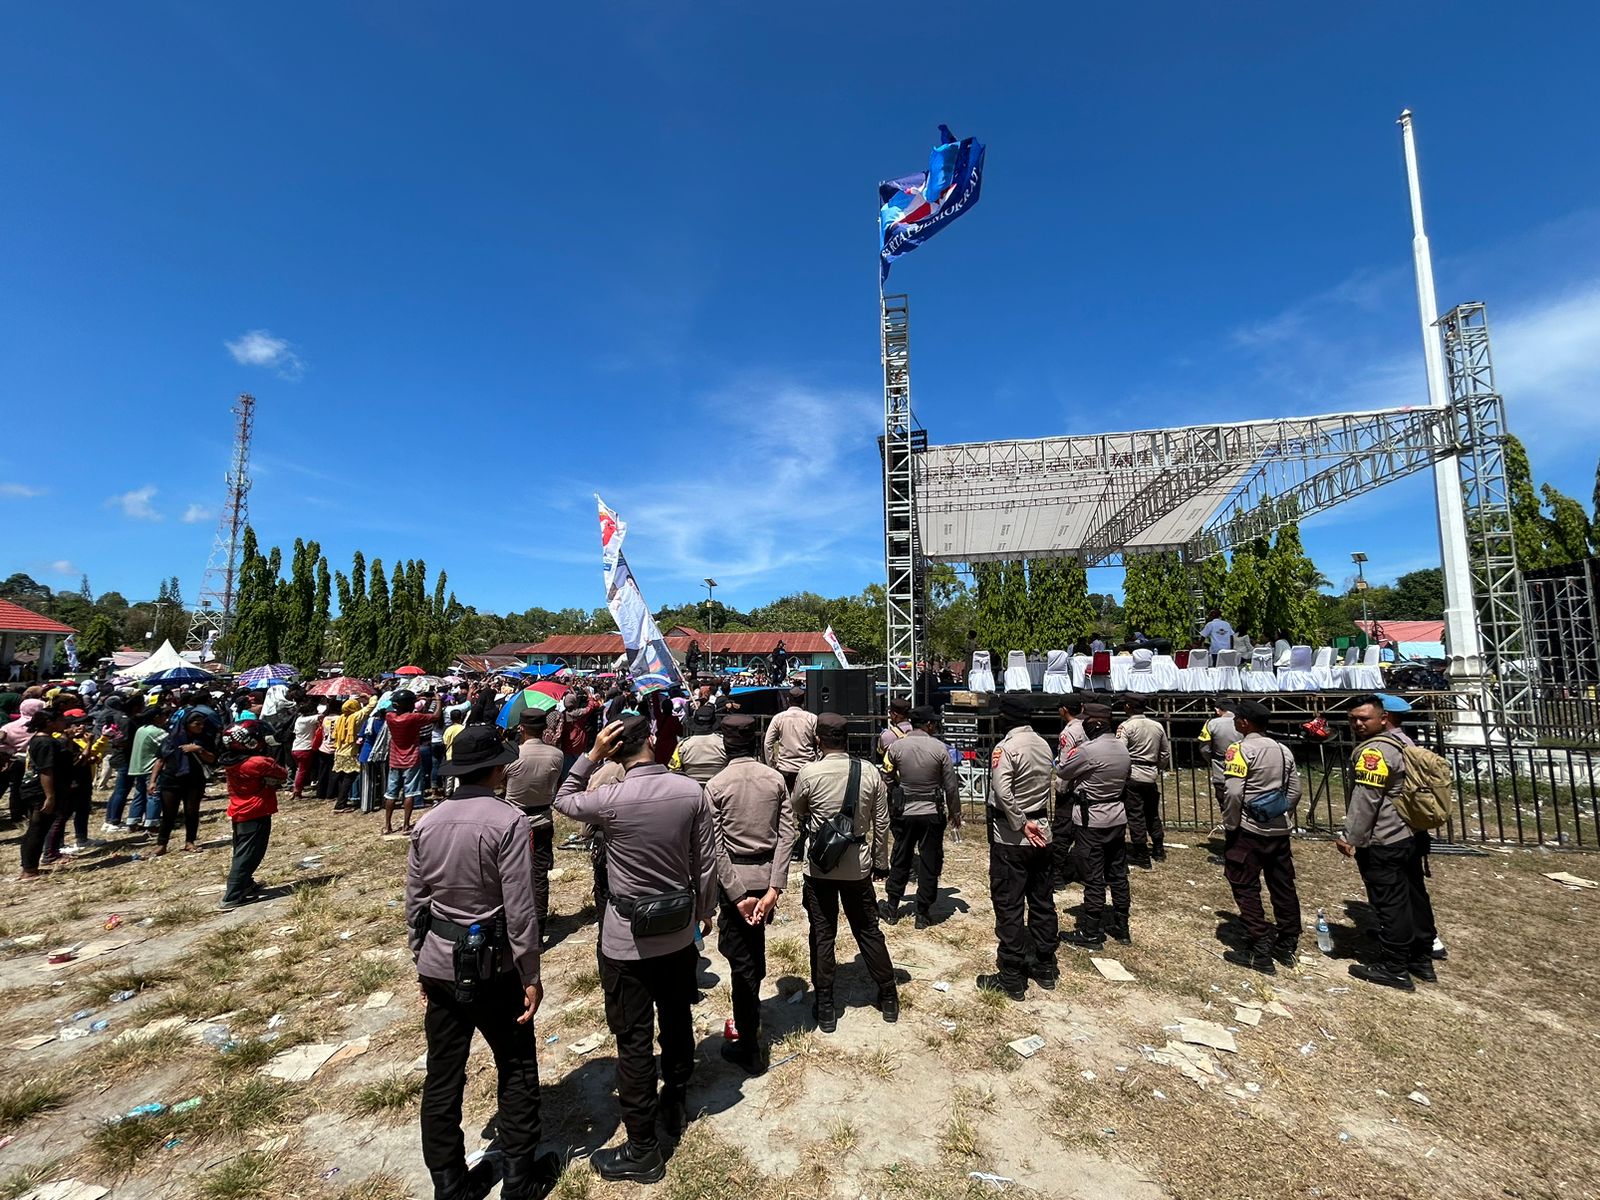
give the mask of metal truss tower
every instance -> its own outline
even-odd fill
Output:
[[[886,684],[889,697],[912,697],[920,654],[919,627],[924,608],[922,592],[925,585],[915,492],[917,454],[927,448],[926,432],[914,428],[909,375],[909,306],[906,294],[881,297],[881,354],[884,382],[884,428],[882,438],[886,580]]]
[[[1483,303],[1469,302],[1457,306],[1438,321],[1460,452],[1458,462],[1473,589],[1491,691],[1503,729],[1513,738],[1528,733],[1532,729],[1538,681],[1538,663],[1530,641],[1525,592],[1518,564],[1504,460],[1504,445],[1507,434],[1504,402],[1495,385],[1486,314]]]
[[[241,542],[248,519],[248,496],[251,486],[249,471],[249,452],[253,429],[255,398],[248,394],[241,394],[232,410],[236,418],[236,431],[230,468],[226,478],[226,496],[187,638],[187,648],[201,650],[205,658],[210,658],[217,644],[226,634],[234,614]]]

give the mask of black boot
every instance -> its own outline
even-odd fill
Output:
[[[1431,958],[1427,959],[1420,959],[1408,965],[1408,972],[1417,979],[1429,983],[1437,983],[1438,979]]]
[[[976,986],[981,990],[1000,992],[1014,1001],[1020,1002],[1026,998],[1026,984],[1024,980],[1009,977],[1004,974],[997,973],[980,975],[976,979]]]
[[[1031,963],[1027,969],[1027,977],[1044,990],[1053,990],[1058,984],[1060,973],[1056,963],[1052,962],[1047,964]]]
[[[931,924],[931,918],[929,913],[920,909],[916,912],[914,926],[915,930],[926,930]]]
[[[737,1042],[725,1040],[720,1046],[721,1058],[752,1076],[759,1076],[765,1073],[770,1061],[768,1049],[752,1039],[748,1042],[742,1038]]]
[[[1105,942],[1105,935],[1098,923],[1092,924],[1086,922],[1075,930],[1063,932],[1059,935],[1060,942],[1079,948],[1094,950],[1103,949]]]
[[[1289,942],[1274,942],[1271,953],[1276,963],[1291,970],[1297,966],[1297,941]]]
[[[665,1163],[657,1147],[639,1148],[630,1141],[614,1148],[597,1150],[591,1157],[591,1165],[604,1180],[653,1183],[663,1179],[665,1172]]]
[[[812,1008],[813,1016],[819,1031],[830,1034],[835,1032],[837,1028],[837,1018],[831,994],[825,998],[819,993],[814,1000]]]
[[[1113,913],[1109,925],[1109,935],[1121,945],[1131,945],[1131,936],[1129,924],[1129,912],[1118,910]]]
[[[1416,989],[1408,971],[1382,962],[1369,965],[1358,963],[1349,966],[1348,971],[1352,977],[1368,982],[1398,990],[1410,992]]]
[[[1276,975],[1276,970],[1272,953],[1272,943],[1267,939],[1239,949],[1227,951],[1222,956],[1224,961],[1269,975]]]
[[[660,1093],[658,1104],[658,1119],[662,1129],[673,1142],[681,1139],[688,1123],[688,1114],[685,1088],[663,1088]]]
[[[897,989],[893,983],[880,987],[878,1003],[885,1023],[896,1023],[899,1015],[899,1009]]]
[[[550,1152],[532,1159],[518,1160],[506,1159],[504,1166],[504,1183],[501,1194],[501,1200],[544,1200],[557,1185],[563,1169],[563,1161],[557,1153]]]
[[[899,904],[895,901],[884,899],[878,903],[878,910],[881,921],[889,925],[897,925]]]
[[[1147,869],[1151,869],[1152,865],[1151,852],[1144,843],[1135,843],[1127,849],[1127,862],[1129,866]]]
[[[1152,859],[1157,862],[1165,862],[1166,856],[1163,840],[1159,837],[1153,839],[1151,855]]]
[[[467,1183],[468,1173],[464,1163],[459,1166],[430,1171],[434,1192],[434,1200],[460,1200]]]

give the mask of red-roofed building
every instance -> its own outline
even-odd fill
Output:
[[[0,600],[0,669],[8,679],[18,677],[14,670],[17,659],[17,642],[21,637],[36,637],[40,639],[40,653],[37,661],[44,665],[42,669],[48,672],[50,665],[54,663],[57,638],[77,632],[74,628],[41,615],[9,601]]]
[[[704,633],[687,626],[676,626],[665,632],[668,647],[680,664],[686,660],[691,641],[697,641],[707,662],[713,656],[719,665],[748,666],[757,658],[770,665],[772,652],[782,640],[793,666],[837,666],[837,661],[822,632],[762,632]],[[492,648],[489,655],[512,654],[530,663],[546,663],[558,660],[581,670],[608,666],[625,651],[620,634],[612,634],[556,635],[534,644],[508,644]]]

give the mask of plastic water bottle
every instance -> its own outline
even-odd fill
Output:
[[[694,942],[697,952],[704,953],[704,939],[698,925],[695,926]]]
[[[1333,949],[1333,942],[1329,925],[1323,909],[1319,908],[1317,912],[1316,923],[1316,937],[1319,950],[1326,955],[1331,954]]]

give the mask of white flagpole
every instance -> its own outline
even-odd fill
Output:
[[[1456,460],[1451,456],[1436,463],[1433,468],[1445,596],[1445,617],[1449,672],[1454,677],[1476,678],[1482,674],[1481,645],[1475,610],[1471,567],[1466,537],[1463,492]],[[1424,228],[1419,175],[1411,113],[1408,108],[1400,116],[1414,230],[1413,248],[1418,300],[1430,406],[1437,409],[1447,409],[1450,400],[1440,336],[1436,324],[1440,315],[1436,301],[1429,241]]]

